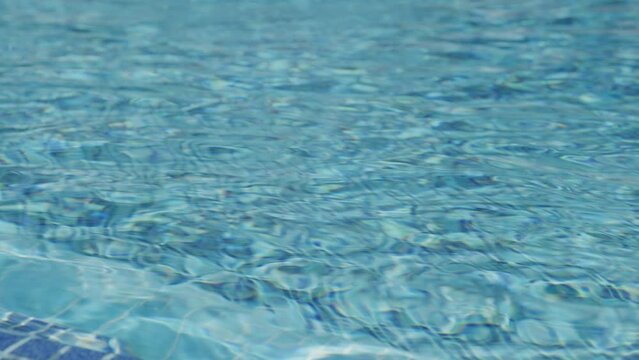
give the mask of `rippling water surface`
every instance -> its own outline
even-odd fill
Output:
[[[456,0],[127,1],[0,1],[0,307],[122,340],[129,352],[144,359],[294,359],[555,358],[637,358],[639,351],[639,5],[636,1]]]

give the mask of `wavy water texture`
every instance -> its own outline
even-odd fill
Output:
[[[429,1],[399,0],[175,1],[16,1],[0,1],[0,307],[75,328],[121,339],[128,352],[144,359],[244,359],[605,358],[631,359],[639,356],[639,9],[636,1],[593,0],[561,2],[547,0]]]

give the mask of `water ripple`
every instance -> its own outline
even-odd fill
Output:
[[[638,350],[639,298],[636,239],[639,234],[638,49],[637,7],[630,1],[587,0],[573,5],[546,0],[504,1],[328,1],[162,2],[0,2],[0,274],[0,307],[121,339],[131,353],[147,359],[247,358],[333,359],[510,358],[634,358]]]

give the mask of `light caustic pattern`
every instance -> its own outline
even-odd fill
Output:
[[[0,307],[82,331],[120,339],[130,354],[146,359],[307,359],[540,358],[636,358],[639,354],[639,7],[636,1],[467,0],[241,1],[16,1],[0,1]]]

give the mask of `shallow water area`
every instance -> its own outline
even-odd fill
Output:
[[[502,1],[377,0],[129,1],[0,1],[0,308],[87,332],[117,338],[128,354],[144,359],[311,359],[608,358],[631,359],[639,356],[639,3],[635,1],[589,0],[572,3],[546,0]]]

